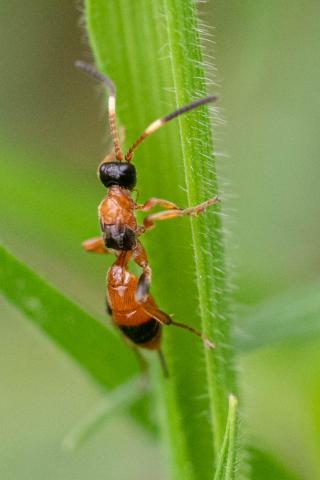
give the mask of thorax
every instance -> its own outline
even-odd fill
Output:
[[[109,189],[107,194],[98,207],[98,212],[101,225],[106,225],[123,224],[128,225],[131,229],[135,230],[137,225],[134,213],[135,204],[131,197],[131,192],[116,186],[114,186]]]

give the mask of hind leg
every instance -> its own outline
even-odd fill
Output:
[[[136,246],[132,253],[132,257],[135,263],[142,268],[143,271],[139,278],[135,294],[135,300],[139,303],[143,303],[147,300],[149,293],[151,283],[151,279],[152,273],[151,268],[149,265],[147,255],[141,243],[138,240]]]
[[[174,321],[169,315],[159,309],[155,306],[151,304],[147,304],[144,308],[145,313],[146,312],[153,318],[163,325],[172,325],[185,330],[199,337],[202,341],[204,346],[209,349],[215,348],[215,344],[209,340],[203,332],[198,330],[193,327],[183,323]]]
[[[147,379],[149,366],[146,360],[142,354],[139,348],[131,341],[120,331],[121,337],[125,343],[133,352],[137,360],[142,380],[142,386],[145,387],[145,384]]]
[[[158,354],[160,362],[160,363],[163,373],[163,374],[165,378],[169,378],[169,372],[165,358],[161,349],[158,350]]]

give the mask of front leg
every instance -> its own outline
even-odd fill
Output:
[[[146,211],[152,210],[151,209],[156,206],[159,206],[167,210],[180,210],[178,206],[174,203],[173,202],[162,199],[156,198],[157,197],[153,197],[149,199],[143,204],[136,204],[135,206],[135,210]],[[144,234],[146,230],[145,226],[139,226],[136,231],[136,235],[139,236]]]
[[[166,211],[162,211],[154,214],[149,215],[144,219],[143,226],[144,227],[143,232],[151,229],[155,226],[154,223],[156,221],[185,216],[195,216],[203,212],[206,208],[219,202],[219,198],[216,196],[198,205],[184,209],[175,208]]]
[[[82,242],[82,246],[85,251],[95,253],[103,254],[112,253],[111,251],[106,248],[104,243],[102,237],[95,237]]]
[[[178,209],[178,206],[172,202],[166,200],[153,197],[152,197],[143,204],[139,205],[136,205],[135,208],[137,210],[144,211],[148,211],[154,207],[159,206],[165,209]]]

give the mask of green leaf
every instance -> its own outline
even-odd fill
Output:
[[[91,438],[94,433],[100,428],[115,414],[128,408],[145,394],[145,388],[143,388],[141,376],[130,380],[117,387],[111,392],[106,395],[100,401],[64,438],[62,444],[65,449],[70,450],[75,450],[86,441]]]
[[[251,476],[253,479],[264,480],[276,479],[277,480],[298,480],[298,477],[294,473],[290,472],[280,463],[278,459],[274,457],[271,453],[264,450],[258,447],[249,447],[248,449],[250,461],[251,472]]]
[[[111,388],[125,380],[136,371],[136,363],[134,357],[130,351],[113,331],[107,328],[86,313],[16,259],[2,247],[0,247],[0,261],[1,265],[0,276],[1,291],[5,297],[21,311],[39,328],[75,360],[79,363],[84,370],[99,384],[103,387]],[[113,367],[118,363],[117,370]],[[121,362],[117,362],[120,356]]]
[[[237,444],[238,440],[237,436],[238,422],[238,412],[237,408],[238,404],[236,397],[233,395],[229,395],[229,408],[225,432],[222,446],[214,477],[214,480],[235,480],[235,476],[237,461]]]
[[[162,309],[175,315],[175,319],[202,329],[218,345],[214,351],[206,351],[197,339],[172,327],[164,330],[164,351],[171,376],[164,386],[165,410],[163,415],[166,443],[170,450],[172,478],[199,479],[203,480],[212,478],[212,465],[222,443],[227,415],[229,392],[235,392],[234,372],[232,366],[232,349],[230,343],[230,328],[220,211],[219,205],[195,219],[186,218],[163,223],[143,238],[153,271],[152,291]],[[122,0],[85,0],[85,7],[88,34],[98,69],[109,76],[116,83],[118,116],[125,129],[127,146],[133,142],[150,122],[182,105],[206,94],[205,76],[202,62],[198,28],[194,1],[186,0],[162,0],[129,2]],[[205,106],[187,114],[157,132],[140,146],[134,158],[138,174],[139,200],[154,196],[173,201],[182,207],[196,204],[217,194],[217,185],[208,110]]]
[[[239,332],[235,339],[238,351],[245,352],[286,342],[292,342],[303,341],[312,338],[316,335],[320,335],[320,294],[319,296],[320,286],[319,282],[308,286],[301,287],[271,298],[256,306],[248,310],[246,314],[242,313],[239,323]]]
[[[76,299],[86,310],[103,319],[105,315],[103,298],[105,273],[111,258],[106,258],[105,262],[84,253],[81,244],[84,239],[97,233],[97,223],[96,206],[103,189],[98,187],[94,169],[91,178],[83,173],[81,169],[77,169],[78,174],[74,175],[74,167],[70,167],[70,159],[47,157],[45,162],[42,161],[42,156],[27,149],[23,150],[15,146],[8,144],[1,139],[0,186],[2,201],[0,205],[0,216],[3,220],[0,227],[1,243],[7,246],[14,255],[18,255],[22,262],[26,261],[31,268],[45,278],[47,278],[70,298]],[[24,173],[17,176],[17,171]]]
[[[107,328],[72,302],[15,258],[0,245],[0,261],[1,265],[0,276],[0,290],[3,295],[66,353],[94,380],[105,389],[111,389],[125,381],[139,369],[136,358],[114,329]],[[145,395],[140,401],[130,403],[130,410],[134,418],[150,431],[155,431],[155,426],[151,413],[149,396]]]

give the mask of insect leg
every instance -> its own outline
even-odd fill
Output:
[[[160,362],[164,377],[167,378],[170,376],[169,373],[169,371],[166,363],[165,358],[161,349],[159,349],[158,352],[158,354]]]
[[[148,304],[144,309],[150,315],[156,320],[163,325],[172,325],[186,330],[190,332],[201,338],[205,347],[209,349],[215,348],[215,344],[208,339],[204,333],[186,324],[179,322],[173,321],[169,315],[164,312],[153,306]]]
[[[95,253],[103,254],[112,253],[112,252],[105,247],[103,240],[101,237],[95,237],[82,242],[82,246],[85,251]]]
[[[198,215],[203,212],[206,208],[219,202],[219,198],[216,196],[198,205],[184,209],[173,209],[152,214],[145,217],[143,224],[145,230],[149,230],[153,228],[156,221],[185,216],[194,216]]]
[[[147,299],[149,293],[151,281],[152,271],[149,265],[147,255],[141,243],[138,240],[136,246],[132,253],[132,257],[135,263],[141,267],[143,271],[139,278],[135,294],[135,300],[139,303],[144,303]]]
[[[139,365],[140,371],[142,375],[146,375],[148,371],[148,365],[144,357],[138,348],[130,342],[130,347],[133,351],[137,359]]]
[[[148,199],[145,203],[140,205],[136,205],[134,209],[144,211],[148,211],[151,209],[156,206],[159,206],[165,209],[178,209],[179,207],[175,204],[173,202],[153,197],[149,199]]]
[[[121,337],[126,345],[132,350],[136,357],[142,375],[143,375],[147,374],[148,368],[148,364],[145,358],[142,354],[139,348],[130,340],[120,331]]]

